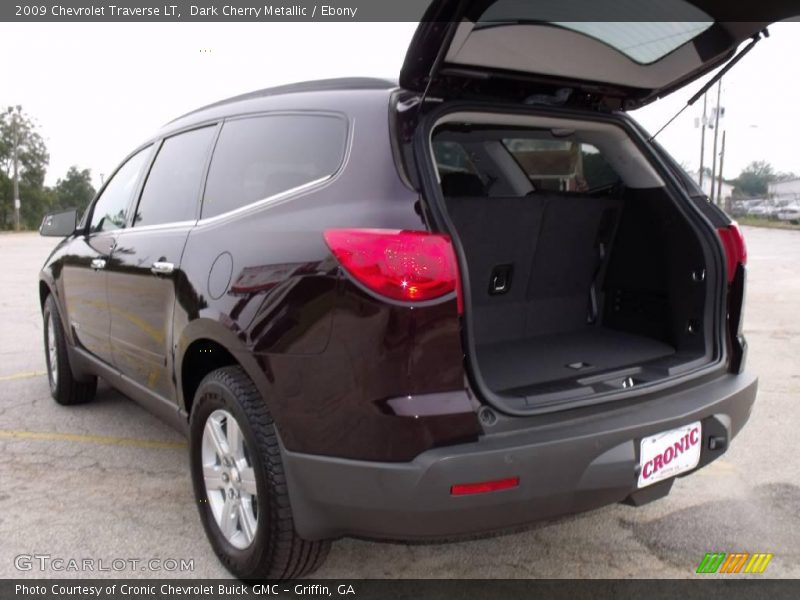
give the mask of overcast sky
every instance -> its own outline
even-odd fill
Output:
[[[166,122],[187,111],[228,96],[293,81],[344,76],[376,76],[396,79],[416,23],[249,23],[67,24],[1,23],[0,28],[0,56],[4,56],[0,89],[0,106],[20,104],[38,123],[51,155],[46,183],[53,184],[72,164],[91,169],[97,186],[101,172],[107,175],[130,150]],[[724,176],[733,178],[751,160],[769,160],[777,170],[800,172],[798,101],[800,97],[800,22],[773,25],[770,38],[760,43],[723,81],[723,106],[727,109],[722,124],[728,133]],[[703,107],[700,100],[658,137],[677,160],[695,169],[699,163],[700,130],[693,126]],[[701,84],[697,83],[633,114],[653,133],[672,116]],[[711,157],[711,136],[707,138],[707,165]],[[717,93],[709,94],[709,106],[714,105]]]

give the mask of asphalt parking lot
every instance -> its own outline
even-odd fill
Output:
[[[751,421],[723,458],[690,477],[677,480],[670,497],[641,508],[618,505],[534,527],[524,533],[447,545],[379,544],[347,539],[335,543],[327,563],[316,575],[324,578],[441,577],[457,578],[508,577],[637,577],[691,577],[706,552],[769,552],[775,555],[762,577],[800,577],[800,463],[797,452],[800,406],[800,231],[745,228],[750,260],[745,322],[750,347],[749,368],[760,374],[760,392]],[[55,241],[32,234],[0,235],[0,560],[1,578],[32,576],[229,577],[208,546],[193,502],[185,443],[179,435],[120,394],[101,384],[96,402],[79,407],[63,408],[51,401],[46,378],[37,290],[37,272]],[[193,559],[193,571],[150,572],[133,569],[96,573],[40,571],[35,561],[30,571],[17,570],[15,557],[34,554],[109,562],[115,559]]]

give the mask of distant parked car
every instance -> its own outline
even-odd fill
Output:
[[[749,216],[767,218],[772,216],[774,210],[771,206],[764,204],[755,206],[749,207],[746,213]]]
[[[777,214],[777,218],[782,221],[786,221],[794,223],[800,223],[800,205],[791,206],[783,207]]]
[[[747,200],[736,200],[731,203],[730,214],[735,217],[748,216],[752,208],[756,205],[753,201]]]

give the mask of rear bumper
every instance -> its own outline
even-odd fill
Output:
[[[746,373],[739,375],[727,375],[702,385],[623,408],[613,409],[599,416],[503,434],[485,435],[477,442],[428,450],[407,463],[378,463],[296,453],[282,449],[297,533],[308,539],[334,538],[347,535],[389,539],[434,539],[479,534],[522,526],[538,520],[581,511],[625,500],[638,504],[668,493],[672,480],[636,492],[639,439],[698,420],[703,421],[701,467],[722,455],[729,442],[748,420],[757,391],[757,378]],[[476,495],[452,497],[449,488],[454,484],[519,477],[518,488]]]

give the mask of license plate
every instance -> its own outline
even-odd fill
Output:
[[[638,487],[642,488],[693,469],[698,465],[701,453],[702,437],[701,425],[699,421],[675,429],[642,439],[640,447],[640,461],[641,469],[638,481]]]

